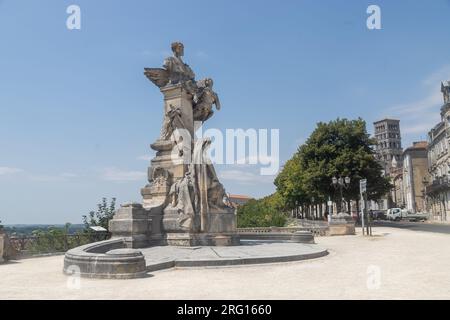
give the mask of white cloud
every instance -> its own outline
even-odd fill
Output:
[[[149,161],[155,156],[153,155],[142,155],[140,157],[139,155],[136,159],[138,160]]]
[[[243,158],[240,158],[236,160],[236,164],[243,165],[251,165],[276,163],[280,163],[278,157],[273,156],[269,156],[263,155],[264,156],[255,155],[253,156],[247,156]]]
[[[122,170],[114,167],[104,168],[102,175],[103,180],[121,182],[131,181],[135,181],[144,180],[147,176],[146,172],[136,171],[132,171]]]
[[[22,169],[11,167],[0,167],[0,175],[4,175],[21,173],[25,173],[23,177],[30,180],[42,182],[65,181],[74,178],[79,176],[76,173],[66,172],[59,174],[37,174],[26,172]]]
[[[18,168],[10,167],[0,167],[0,175],[5,175],[18,173],[23,172],[23,170]]]
[[[442,99],[442,95],[440,91],[440,86],[440,82],[438,82],[439,85],[429,86],[425,95],[421,99],[404,104],[398,105],[391,108],[391,112],[392,112],[398,115],[405,115],[410,117],[421,118],[422,114],[416,112],[426,112],[435,109],[435,107],[443,103]]]
[[[230,170],[223,170],[218,173],[220,179],[233,181],[238,183],[252,185],[257,185],[263,183],[272,183],[274,179],[274,176],[261,175],[251,172],[247,170],[232,169]]]
[[[78,175],[74,173],[66,172],[64,173],[63,173],[59,176],[66,178],[73,178],[78,177]]]
[[[423,85],[428,86],[434,86],[438,85],[440,89],[440,83],[441,81],[450,80],[450,65],[445,65],[431,74],[423,80]]]
[[[411,134],[418,134],[424,136],[428,133],[428,131],[436,125],[440,120],[440,112],[431,112],[427,114],[424,114],[421,118],[416,120],[411,118],[409,119],[402,119],[401,132],[406,135]]]
[[[32,174],[28,176],[28,178],[34,181],[43,182],[61,182],[66,181],[70,179],[72,179],[78,176],[77,174],[65,172],[65,173],[58,174],[54,175],[50,174]]]
[[[401,122],[401,131],[404,136],[404,146],[415,140],[422,139],[426,139],[427,132],[437,124],[440,120],[440,107],[443,103],[442,93],[440,91],[440,85],[442,81],[450,79],[450,65],[446,65],[424,78],[422,82],[421,97],[416,100],[410,101],[393,106],[385,110],[385,116],[388,117],[398,118]]]

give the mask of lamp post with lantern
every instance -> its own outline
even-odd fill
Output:
[[[333,187],[337,190],[338,188],[340,192],[340,208],[342,212],[343,202],[344,202],[343,195],[343,188],[348,189],[350,185],[351,180],[349,176],[345,176],[344,178],[341,176],[338,178],[334,176],[332,178],[332,183]],[[346,211],[347,210],[343,211],[346,212]]]

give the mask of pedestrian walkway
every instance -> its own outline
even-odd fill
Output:
[[[62,272],[63,256],[58,256],[23,260],[0,266],[0,299],[450,299],[450,251],[448,247],[450,235],[385,227],[374,227],[374,237],[370,238],[363,237],[359,234],[355,236],[319,237],[315,241],[322,247],[327,248],[330,254],[321,258],[296,262],[256,265],[220,267],[176,268],[153,272],[147,278],[126,280],[89,279],[78,279],[65,276]]]

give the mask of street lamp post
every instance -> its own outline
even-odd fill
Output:
[[[343,188],[349,189],[350,183],[351,180],[349,176],[347,176],[344,178],[341,177],[337,178],[334,175],[332,178],[332,183],[333,187],[337,190],[338,188],[340,191],[340,207],[342,212],[343,202]]]

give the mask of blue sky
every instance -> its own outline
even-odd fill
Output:
[[[95,207],[102,197],[117,197],[119,202],[140,200],[140,188],[146,184],[145,174],[151,152],[149,146],[158,136],[162,117],[162,95],[143,75],[143,67],[158,67],[170,52],[170,42],[178,40],[185,43],[185,60],[195,71],[198,79],[208,76],[213,77],[223,108],[207,122],[206,128],[280,128],[280,162],[286,161],[311,132],[318,121],[326,121],[341,117],[365,119],[371,132],[373,121],[388,116],[400,118],[404,146],[426,137],[426,132],[439,120],[440,80],[450,80],[450,0],[425,1],[224,1],[105,1],[24,1],[0,0],[0,219],[5,223],[46,223],[81,222],[81,216]],[[262,177],[255,166],[219,166],[218,171],[228,192],[259,197],[274,192],[273,177]],[[381,6],[382,30],[368,30],[366,8],[370,3]],[[81,30],[68,30],[66,7],[75,3],[81,7]]]

